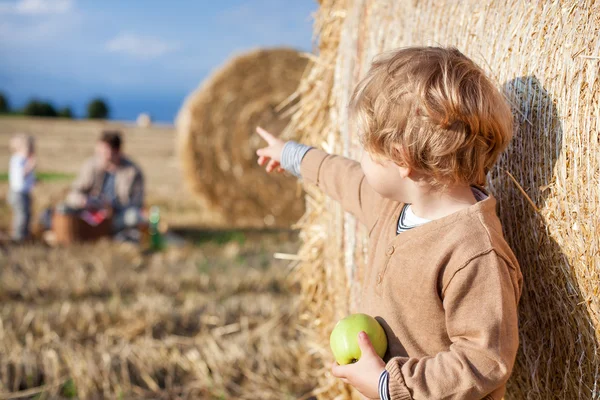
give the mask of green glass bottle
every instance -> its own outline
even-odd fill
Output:
[[[149,218],[150,248],[153,250],[161,250],[163,247],[163,240],[161,234],[159,230],[160,216],[160,211],[157,206],[153,206],[150,210]]]

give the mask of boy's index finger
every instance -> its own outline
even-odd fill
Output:
[[[275,139],[275,138],[272,134],[260,127],[257,127],[256,130],[259,135],[269,144],[273,144],[272,143]]]

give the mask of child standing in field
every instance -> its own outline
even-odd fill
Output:
[[[31,192],[35,184],[35,170],[36,162],[34,154],[34,138],[23,134],[19,134],[12,138],[10,145],[12,154],[9,166],[9,191],[8,200],[13,210],[12,236],[15,241],[23,241],[29,237],[29,228],[31,216]]]
[[[388,351],[383,360],[377,356],[367,336],[363,332],[357,337],[363,354],[358,362],[346,366],[332,365],[332,374],[353,386],[368,398],[401,399],[501,399],[513,367],[518,346],[517,306],[522,290],[522,277],[518,263],[503,236],[494,198],[483,189],[486,175],[508,143],[512,134],[512,114],[503,97],[476,64],[454,48],[418,47],[402,49],[385,55],[375,61],[367,75],[354,91],[350,111],[365,150],[360,163],[293,142],[285,143],[258,127],[258,132],[268,143],[268,147],[258,150],[259,162],[270,172],[282,168],[319,187],[367,226],[369,233],[369,268],[365,271],[358,311],[378,318],[388,337]]]

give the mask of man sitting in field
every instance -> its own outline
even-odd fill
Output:
[[[121,134],[117,131],[103,131],[97,143],[94,156],[84,164],[79,173],[66,200],[66,207],[71,210],[88,211],[111,210],[113,217],[113,232],[117,234],[129,228],[136,228],[142,220],[142,209],[144,201],[144,178],[140,168],[131,161],[121,152],[122,144]]]

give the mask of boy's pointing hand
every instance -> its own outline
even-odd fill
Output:
[[[283,171],[280,166],[281,156],[285,142],[258,126],[255,131],[267,142],[268,146],[257,150],[256,154],[259,156],[258,160],[258,164],[263,166],[267,163],[266,170],[269,173],[275,170],[279,172]]]

